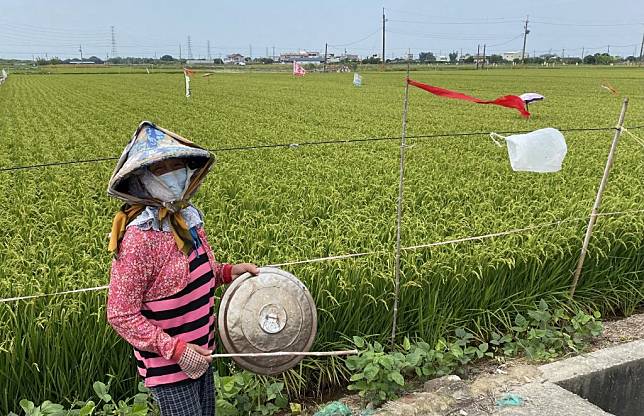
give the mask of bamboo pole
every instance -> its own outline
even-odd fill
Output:
[[[391,342],[392,346],[395,342],[396,330],[397,326],[398,304],[400,281],[401,233],[402,206],[404,182],[404,169],[406,141],[407,114],[408,108],[409,76],[410,66],[408,53],[407,62],[407,74],[405,82],[405,88],[402,123],[402,130],[400,150],[399,191],[397,203],[396,249],[395,258],[395,285]]]
[[[245,357],[269,357],[292,356],[314,356],[318,357],[323,356],[329,356],[352,355],[358,354],[358,350],[352,349],[354,350],[331,351],[325,352],[287,352],[283,351],[279,352],[257,353],[228,353],[212,354],[211,357],[216,358]]]
[[[573,279],[570,291],[570,297],[573,298],[582,270],[588,247],[601,203],[602,197],[607,184],[610,171],[612,167],[617,145],[621,134],[626,111],[628,106],[628,97],[624,97],[622,106],[615,132],[599,188],[597,192],[594,204],[592,208],[585,236]]]

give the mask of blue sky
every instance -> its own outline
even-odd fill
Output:
[[[158,56],[168,53],[177,57],[181,43],[183,57],[187,56],[187,42],[190,35],[193,57],[206,57],[208,39],[211,45],[211,57],[217,57],[236,52],[257,57],[288,51],[303,49],[322,51],[327,41],[330,52],[348,52],[365,56],[381,52],[382,6],[387,14],[387,57],[402,56],[409,47],[413,53],[428,51],[445,55],[451,51],[476,52],[477,44],[487,44],[488,54],[522,49],[523,19],[530,16],[527,52],[540,54],[550,51],[568,56],[591,52],[607,52],[609,44],[611,54],[638,55],[644,31],[644,3],[640,0],[526,0],[504,1],[499,0],[369,1],[365,0],[301,2],[237,0],[233,2],[121,0],[112,1],[78,0],[59,1],[31,0],[0,0],[0,57],[27,58],[41,56],[78,57],[81,44],[84,56],[96,55],[103,58],[111,53],[110,26],[115,26],[117,53],[121,56]]]

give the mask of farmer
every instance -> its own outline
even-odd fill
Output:
[[[116,332],[133,346],[138,371],[160,407],[162,416],[198,416],[215,415],[214,391],[211,361],[215,338],[214,291],[219,285],[230,282],[245,272],[258,273],[257,267],[249,263],[232,265],[216,263],[204,231],[202,213],[189,203],[189,199],[198,189],[214,162],[214,157],[206,150],[171,132],[144,121],[140,125],[123,153],[109,182],[108,194],[126,202],[113,220],[109,249],[114,253],[107,306],[107,319]]]

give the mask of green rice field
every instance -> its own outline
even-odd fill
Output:
[[[367,335],[386,342],[391,334],[400,141],[405,72],[363,72],[363,87],[352,86],[353,74],[311,73],[300,79],[285,73],[216,73],[204,79],[198,72],[192,83],[193,97],[185,99],[182,73],[29,74],[11,74],[0,92],[0,299],[107,285],[111,261],[106,236],[120,203],[106,196],[106,187],[116,159],[23,169],[9,168],[58,162],[118,157],[141,120],[149,120],[215,151],[218,161],[193,203],[205,213],[207,234],[219,261],[270,264],[361,252],[379,252],[358,258],[284,266],[306,284],[317,303],[319,326],[314,351],[344,347],[352,335]],[[591,68],[412,71],[412,79],[487,99],[533,91],[545,95],[545,101],[529,106],[533,116],[526,121],[514,110],[439,98],[418,89],[410,89],[405,179],[401,246],[406,247],[562,222],[496,238],[403,251],[398,335],[433,341],[462,324],[482,338],[491,330],[509,326],[508,316],[542,298],[553,304],[569,305],[569,288],[590,212],[609,150],[622,101],[599,86],[606,81],[630,99],[625,125],[641,138],[644,133],[644,96],[644,68]],[[93,382],[113,376],[112,395],[130,394],[136,389],[135,365],[130,347],[107,325],[105,315],[106,290],[0,303],[0,414],[18,410],[18,400],[67,402],[90,396]],[[624,214],[599,216],[574,302],[579,306],[609,314],[629,314],[644,301],[644,148],[628,135],[623,134],[600,211]],[[550,175],[511,171],[506,149],[497,147],[485,133],[543,129],[607,128],[593,131],[564,131],[569,150],[561,171]],[[292,395],[310,394],[340,385],[348,373],[340,359],[307,359],[284,376]],[[339,143],[346,139],[392,138],[388,140]],[[230,148],[285,144],[281,147],[234,150]],[[228,371],[229,362],[217,362],[220,373]],[[447,134],[456,132],[484,132],[465,136]],[[303,145],[318,140],[332,143]]]

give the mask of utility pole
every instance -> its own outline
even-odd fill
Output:
[[[272,58],[274,61],[276,57],[275,54],[275,46],[273,46],[272,49]]]
[[[565,57],[565,49],[566,48],[562,49],[562,56],[561,54],[562,59],[562,63],[564,63]]]
[[[607,53],[610,57],[610,45],[607,45]]]
[[[484,44],[483,53],[482,69],[484,69],[486,61],[486,44]]]
[[[189,35],[187,38],[187,59],[193,59],[191,44],[191,39]]]
[[[644,34],[643,34],[641,46],[640,51],[639,62],[639,66],[643,65],[642,64],[644,54]]]
[[[324,61],[323,72],[327,73],[326,72],[327,63],[328,49],[328,43],[325,43],[325,48]]]
[[[478,71],[479,65],[479,61],[480,49],[480,45],[481,44],[477,45],[477,49],[476,62],[476,68]]]
[[[83,45],[79,45],[80,59],[82,61],[83,61],[82,46]]]
[[[386,22],[385,13],[385,9],[383,6],[382,23],[382,61],[381,68],[384,69],[386,59],[385,58],[385,26]]]
[[[210,41],[208,39],[207,42],[207,57],[210,62],[212,60],[211,55]]]
[[[582,63],[583,63],[585,48],[586,47],[582,47],[582,51],[581,55]]]
[[[526,44],[527,34],[531,33],[530,32],[528,28],[529,16],[526,16],[526,19],[524,29],[523,47],[522,52],[522,64],[526,63],[525,62],[525,50]]]
[[[116,57],[117,55],[116,42],[115,37],[115,33],[114,26],[110,26],[111,30],[111,55],[112,57]]]
[[[182,50],[180,42],[179,44],[179,59],[181,62],[182,58]]]
[[[249,44],[249,56],[252,62],[252,55],[253,57],[252,48],[252,44]]]
[[[267,59],[269,56],[269,49],[270,48],[266,47],[266,51],[265,55]]]

